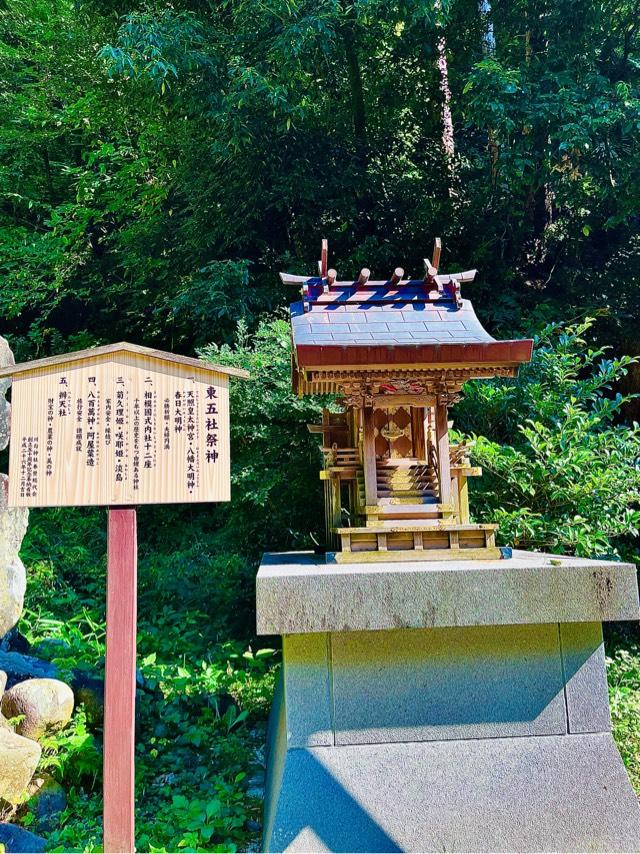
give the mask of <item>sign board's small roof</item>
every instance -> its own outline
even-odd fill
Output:
[[[169,362],[184,366],[193,367],[202,371],[232,376],[245,379],[249,378],[249,372],[243,369],[213,364],[194,358],[177,355],[172,353],[125,342],[113,344],[63,354],[0,368],[0,377],[12,377],[49,367],[61,366],[88,359],[102,360],[120,353],[128,353],[148,358],[162,362]]]

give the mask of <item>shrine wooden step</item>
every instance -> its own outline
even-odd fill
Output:
[[[390,490],[398,490],[416,488],[431,488],[438,480],[433,477],[398,479],[388,479],[378,477],[377,482],[378,488],[382,488]]]
[[[321,449],[325,458],[327,465],[336,466],[357,466],[360,462],[359,450],[355,448],[328,448],[324,447]]]
[[[453,514],[446,514],[438,513],[431,515],[396,517],[367,517],[365,522],[366,528],[374,528],[378,527],[385,528],[394,527],[406,529],[410,529],[414,527],[426,527],[441,526],[442,523],[449,522],[453,523],[457,521]]]
[[[446,512],[443,508],[453,511],[453,505],[445,504],[441,504],[436,498],[426,497],[421,500],[416,498],[412,498],[407,501],[400,498],[379,498],[377,504],[368,504],[366,511],[369,516],[406,516],[412,513],[430,513],[437,509],[441,512]]]
[[[500,551],[495,545],[495,524],[454,524],[445,522],[435,525],[404,525],[374,526],[333,529],[341,537],[341,551],[334,554],[337,562],[415,560],[473,559],[490,559],[499,557]]]
[[[398,457],[398,458],[379,460],[376,462],[378,471],[394,469],[419,468],[432,468],[430,460],[411,457]]]
[[[398,467],[384,466],[377,466],[377,473],[378,477],[402,479],[421,476],[431,476],[434,472],[434,468],[425,466]]]
[[[408,483],[400,485],[388,485],[387,483],[379,481],[377,486],[378,490],[382,490],[388,492],[398,492],[400,493],[410,491],[422,491],[433,490],[433,482],[426,482]]]
[[[378,473],[377,484],[386,488],[406,488],[417,485],[431,485],[437,482],[437,478],[432,475],[417,476],[389,477],[382,476]]]
[[[438,503],[437,498],[433,492],[417,491],[411,491],[403,492],[397,491],[390,494],[378,493],[378,501],[376,505],[371,505],[371,507],[377,507],[382,508],[397,505],[434,505]]]
[[[392,498],[396,497],[403,498],[432,498],[437,495],[437,490],[430,486],[418,487],[398,489],[390,489],[383,487],[377,487],[377,494],[378,498]]]
[[[413,473],[409,470],[405,470],[401,472],[389,475],[378,470],[376,479],[378,483],[392,486],[426,482],[424,483],[430,483],[438,480],[434,472]]]
[[[404,530],[409,530],[415,528],[431,528],[441,526],[443,522],[450,521],[455,521],[453,515],[447,517],[441,514],[437,514],[433,516],[428,516],[400,518],[377,518],[367,519],[365,524],[367,528],[381,528],[385,529],[392,528],[401,528]]]

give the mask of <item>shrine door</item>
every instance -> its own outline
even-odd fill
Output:
[[[402,406],[393,408],[376,408],[374,412],[375,444],[376,459],[383,460],[409,458],[415,457],[412,423],[411,408]]]

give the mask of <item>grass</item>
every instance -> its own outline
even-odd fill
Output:
[[[225,592],[216,599],[214,589],[225,590],[225,579],[214,579],[220,565],[209,567],[213,577],[204,576],[202,565],[192,566],[194,553],[175,550],[169,541],[155,559],[141,547],[138,640],[138,660],[142,681],[137,700],[136,779],[137,813],[136,846],[142,851],[237,851],[258,845],[262,802],[254,795],[263,778],[262,747],[278,662],[275,650],[253,648],[248,638],[228,639]],[[104,514],[94,512],[43,511],[33,513],[29,535],[24,548],[29,580],[26,608],[20,628],[33,645],[42,644],[64,674],[81,668],[103,676],[104,648]],[[46,740],[42,765],[68,789],[69,802],[58,829],[47,837],[49,851],[99,851],[102,843],[101,719],[92,704],[76,708],[71,725],[61,734]],[[174,593],[176,577],[182,579],[182,596]],[[170,567],[174,578],[163,587],[161,582]],[[28,810],[21,819],[29,827],[34,818]]]
[[[221,557],[212,552],[207,532],[197,526],[189,537],[180,536],[161,516],[148,516],[141,528],[138,651],[143,686],[138,693],[138,725],[136,759],[137,818],[136,848],[141,851],[238,851],[259,849],[261,801],[255,796],[263,778],[262,753],[266,722],[278,666],[278,652],[254,646],[250,635],[252,586],[245,583],[255,570],[237,555]],[[46,643],[45,650],[64,673],[80,668],[102,675],[104,656],[105,515],[96,511],[51,510],[34,512],[23,550],[29,579],[26,611],[20,627],[32,644]],[[99,851],[101,844],[101,721],[91,704],[78,706],[68,729],[45,742],[42,767],[64,784],[70,798],[58,829],[47,836],[49,851]],[[635,627],[614,627],[607,632],[608,671],[614,735],[636,790],[640,795],[640,648]],[[34,820],[28,809],[22,813],[22,823],[29,827]]]
[[[606,640],[609,698],[612,718],[613,734],[635,790],[640,798],[640,646],[637,625],[616,625],[609,628]]]

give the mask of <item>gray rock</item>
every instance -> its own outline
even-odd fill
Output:
[[[0,636],[5,635],[19,620],[22,613],[26,588],[26,570],[20,558],[16,556],[10,563],[0,564]],[[0,530],[0,551],[2,551],[1,532]],[[0,510],[0,527],[2,514]]]
[[[15,627],[7,633],[0,643],[0,650],[7,652],[17,652],[27,654],[30,652],[30,645],[26,637]],[[42,656],[46,658],[49,656]]]
[[[4,450],[7,446],[9,441],[10,427],[10,406],[5,397],[7,391],[12,381],[4,378],[0,380],[0,451]],[[6,340],[0,336],[0,368],[16,363]]]
[[[74,693],[76,705],[84,705],[88,721],[94,725],[99,725],[102,723],[104,714],[104,680],[93,675],[84,670],[76,669],[73,673],[73,678],[71,683]]]
[[[0,367],[4,367],[15,364],[15,360],[12,352],[6,339],[0,336]],[[11,380],[6,378],[0,378],[0,395],[5,395],[11,384]]]
[[[71,688],[62,681],[55,679],[31,679],[17,684],[4,694],[1,705],[2,712],[8,719],[20,715],[25,717],[16,727],[16,733],[32,739],[37,739],[49,732],[60,730],[69,722],[74,709],[74,697]]]
[[[49,832],[58,824],[60,815],[67,806],[67,798],[64,788],[48,774],[37,774],[32,781],[30,788],[33,793],[28,802],[29,808],[35,818],[36,826],[39,831]]]
[[[18,621],[22,613],[26,583],[26,572],[18,553],[28,524],[28,510],[21,508],[8,508],[8,477],[4,474],[0,474],[0,637],[4,636]]]
[[[0,668],[8,673],[8,679],[7,686],[10,688],[29,679],[59,679],[61,675],[59,668],[53,663],[32,655],[26,655],[13,652],[0,652]],[[101,724],[103,719],[104,705],[104,680],[93,673],[82,669],[74,669],[70,683],[75,699],[75,705],[83,704],[89,721],[93,724]],[[38,653],[46,652],[55,657],[54,649],[64,650],[65,645],[45,646],[43,642],[35,647]]]
[[[25,829],[15,825],[6,823],[0,823],[0,844],[4,845],[4,850],[9,854],[38,854],[45,851],[46,843],[42,837],[36,835]]]
[[[16,803],[25,791],[39,762],[41,755],[41,747],[35,742],[19,735],[8,729],[0,727],[0,798],[12,803]]]
[[[6,474],[0,474],[0,568],[12,563],[18,555],[28,524],[28,510],[24,508],[13,508],[8,506],[8,497],[9,479]]]
[[[8,677],[7,684],[9,688],[28,679],[35,678],[55,678],[59,675],[57,667],[51,663],[30,655],[25,655],[15,652],[0,652],[0,669],[6,672]]]
[[[0,699],[1,701],[7,682],[7,675],[5,671],[0,670]]]
[[[0,451],[5,449],[8,446],[10,433],[10,416],[11,408],[9,402],[2,396],[0,396]]]

